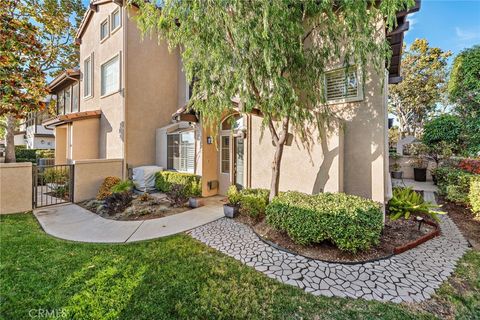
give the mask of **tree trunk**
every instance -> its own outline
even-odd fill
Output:
[[[282,143],[277,143],[273,162],[272,163],[272,173],[270,189],[269,200],[272,201],[274,197],[278,195],[279,188],[280,170],[281,163],[283,152],[284,146],[284,142]]]
[[[6,142],[5,163],[9,163],[16,162],[15,153],[14,139],[15,125],[15,117],[11,115],[7,115],[6,118],[7,119],[6,124],[5,140]]]
[[[288,135],[289,123],[289,117],[285,117],[282,122],[282,130],[279,135],[278,135],[272,120],[269,121],[269,128],[272,135],[272,140],[276,150],[275,149],[274,159],[272,163],[272,172],[271,183],[270,188],[269,201],[272,201],[274,197],[278,195],[279,189],[279,184],[281,163],[283,152],[284,146],[287,140]]]

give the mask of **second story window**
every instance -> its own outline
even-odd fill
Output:
[[[93,68],[93,63],[92,56],[94,55],[90,56],[84,60],[83,80],[84,88],[84,98],[87,98],[93,96],[93,90],[92,86],[93,80],[92,82]]]
[[[62,91],[59,92],[57,96],[57,113],[60,114],[65,114],[64,94],[64,93],[63,89]]]
[[[112,32],[119,28],[121,25],[121,15],[120,8],[118,8],[112,12],[111,17],[111,30]]]
[[[78,112],[79,108],[79,85],[77,81],[72,87],[72,112]]]
[[[109,26],[108,19],[106,19],[101,23],[100,28],[100,39],[101,41],[105,39],[109,36],[110,32]]]
[[[105,63],[101,67],[101,95],[103,96],[119,91],[120,87],[120,70],[119,63],[120,61],[118,53],[117,55]]]

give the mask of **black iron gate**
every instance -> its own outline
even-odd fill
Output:
[[[34,165],[32,174],[33,188],[32,197],[33,207],[36,208],[70,202],[73,202],[74,186],[73,182],[74,180],[74,165]]]

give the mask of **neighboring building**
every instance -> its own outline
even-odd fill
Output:
[[[14,140],[14,145],[17,146],[23,145],[28,149],[55,149],[55,138],[53,130],[43,126],[42,122],[49,118],[48,110],[36,112],[30,112],[25,120],[20,124],[18,129],[15,133]],[[48,104],[50,103],[50,97],[48,97],[46,103],[48,109]]]
[[[124,160],[124,168],[156,164],[166,169],[194,173],[202,176],[202,195],[224,194],[229,186],[234,183],[241,187],[268,188],[270,184],[271,166],[274,151],[268,130],[262,135],[260,128],[262,118],[256,113],[245,114],[240,111],[227,115],[219,126],[219,136],[215,138],[203,127],[195,114],[185,111],[185,106],[190,96],[190,88],[185,81],[179,51],[169,52],[166,42],[157,43],[157,37],[141,39],[141,34],[132,18],[137,8],[128,8],[117,0],[98,0],[92,2],[85,15],[77,34],[77,41],[80,45],[80,70],[60,75],[50,84],[50,88],[59,98],[59,116],[46,122],[56,129],[56,163],[68,163],[74,160],[104,158],[119,158]],[[364,70],[367,74],[365,84],[358,70],[348,71],[338,66],[341,62],[333,62],[325,80],[328,103],[347,108],[343,128],[332,131],[308,151],[292,136],[283,153],[280,183],[280,190],[296,190],[308,193],[316,193],[324,191],[343,192],[363,196],[384,203],[389,196],[391,187],[388,170],[387,83],[400,82],[400,61],[404,31],[408,30],[407,13],[420,9],[418,3],[415,9],[397,14],[398,26],[393,32],[374,35],[380,40],[388,38],[394,54],[384,79],[372,70]],[[78,106],[73,102],[75,93],[79,95]],[[61,95],[65,87],[70,93]],[[234,117],[234,121],[226,121],[230,117]]]

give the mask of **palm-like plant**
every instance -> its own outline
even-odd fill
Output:
[[[396,220],[402,217],[406,219],[410,218],[412,214],[424,214],[430,217],[436,221],[439,221],[438,215],[447,213],[445,212],[439,211],[440,206],[427,202],[425,202],[422,196],[411,188],[393,188],[393,198],[389,201],[388,206],[389,211],[391,220]]]

